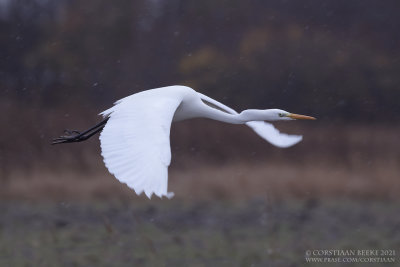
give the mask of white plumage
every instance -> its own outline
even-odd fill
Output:
[[[246,110],[239,113],[221,103],[195,91],[189,87],[181,86],[170,86],[145,91],[132,95],[117,101],[113,107],[101,113],[102,116],[109,118],[100,136],[102,154],[106,167],[118,180],[126,184],[138,194],[144,193],[150,198],[153,193],[159,197],[165,196],[169,198],[173,196],[172,192],[167,192],[168,180],[168,167],[171,161],[170,138],[169,139],[171,122],[199,117],[203,117],[236,124],[246,124],[265,140],[278,147],[286,147],[291,146],[301,141],[303,137],[296,135],[281,134],[272,124],[263,121],[268,120],[315,119],[307,116],[292,114],[285,111],[276,109],[266,110]]]
[[[280,133],[272,124],[264,121],[251,121],[244,123],[251,128],[261,137],[265,140],[278,147],[286,148],[292,146],[296,144],[302,140],[302,135],[289,135],[284,133]],[[238,114],[236,111],[229,107],[202,94],[198,93],[201,98],[205,100],[222,109],[231,114]]]

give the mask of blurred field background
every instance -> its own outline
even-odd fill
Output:
[[[313,249],[396,249],[400,254],[400,141],[400,74],[400,3],[396,1],[310,1],[180,1],[142,0],[93,1],[3,0],[0,4],[0,148],[0,266],[314,266],[304,260],[305,250]],[[282,122],[275,125],[283,132],[305,135],[303,142],[289,149],[278,149],[265,142],[246,127],[199,119],[173,124],[171,132],[172,161],[169,178],[169,190],[175,192],[174,200],[148,200],[119,183],[107,171],[101,159],[98,137],[79,144],[50,146],[51,139],[61,134],[64,129],[84,130],[99,121],[97,114],[124,96],[144,90],[174,84],[187,85],[238,110],[249,108],[277,108],[318,117],[316,122]]]

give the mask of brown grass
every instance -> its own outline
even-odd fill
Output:
[[[170,172],[170,181],[169,190],[174,191],[177,198],[190,200],[199,199],[220,199],[243,200],[261,197],[271,197],[277,199],[291,197],[302,198],[344,197],[398,199],[400,195],[400,180],[397,176],[400,172],[399,166],[381,166],[372,170],[360,168],[355,170],[351,170],[341,167],[335,167],[319,165],[287,165],[281,163],[259,164],[232,163],[219,166],[215,165],[204,165],[186,169],[173,168]],[[33,174],[26,178],[24,174],[16,172],[6,185],[2,187],[1,197],[8,199],[26,199],[31,200],[42,199],[53,199],[57,200],[74,199],[88,200],[93,199],[127,199],[135,198],[135,193],[120,183],[105,171],[95,172],[84,175],[73,172],[63,171],[58,173],[50,172],[44,172]]]
[[[275,148],[261,139],[245,126],[225,124],[207,120],[194,120],[175,124],[172,128],[171,141],[173,160],[170,169],[170,190],[175,192],[177,198],[213,198],[246,199],[257,197],[332,197],[341,196],[383,198],[398,198],[400,191],[400,127],[380,125],[344,125],[339,123],[327,124],[324,120],[311,123],[297,122],[281,123],[277,125],[283,132],[304,134],[304,141],[294,147],[286,149]],[[85,143],[55,146],[49,146],[51,138],[60,134],[64,128],[85,129],[99,119],[91,115],[83,116],[73,113],[66,116],[58,112],[38,112],[23,110],[18,113],[11,106],[3,105],[4,112],[16,112],[16,117],[2,117],[3,125],[11,125],[0,137],[0,179],[2,183],[0,191],[0,199],[54,199],[135,198],[133,192],[113,179],[104,166],[100,155],[99,142],[95,138]]]

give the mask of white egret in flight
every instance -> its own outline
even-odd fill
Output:
[[[119,181],[125,183],[139,195],[144,192],[149,199],[153,193],[159,197],[165,196],[169,198],[173,196],[172,192],[167,192],[168,174],[168,169],[171,159],[170,141],[169,139],[171,123],[175,121],[180,121],[193,118],[207,118],[233,124],[246,124],[265,140],[278,147],[289,147],[301,141],[303,136],[282,134],[271,124],[264,121],[274,121],[299,119],[314,120],[315,118],[308,116],[294,114],[278,109],[268,109],[264,110],[250,109],[238,113],[229,107],[186,86],[170,86],[140,92],[129,96],[117,101],[113,107],[99,114],[105,118],[102,122],[83,132],[73,131],[66,131],[67,135],[54,139],[53,144],[77,142],[86,140],[98,132],[102,131],[100,135],[101,151],[106,167]]]

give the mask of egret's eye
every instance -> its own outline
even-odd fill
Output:
[[[279,113],[279,117],[285,117],[285,114],[283,113]]]

